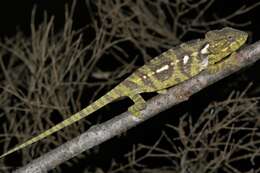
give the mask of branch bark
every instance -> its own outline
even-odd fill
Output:
[[[117,135],[119,135],[125,131],[141,123],[146,120],[171,107],[175,105],[188,99],[192,95],[215,82],[239,70],[244,67],[248,66],[260,59],[260,41],[255,43],[247,46],[240,50],[234,58],[238,58],[238,65],[231,68],[229,67],[225,67],[220,71],[214,74],[210,74],[209,72],[205,71],[195,77],[168,90],[166,94],[162,94],[158,95],[147,101],[147,105],[146,109],[141,112],[143,115],[138,118],[132,116],[127,112],[121,114],[104,123],[92,126],[89,130],[79,136],[68,142],[51,151],[36,159],[31,162],[23,167],[14,171],[17,173],[33,173],[37,172],[38,173],[47,172],[47,171],[85,151],[108,140]]]

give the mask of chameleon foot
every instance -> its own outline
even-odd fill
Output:
[[[136,117],[140,116],[141,113],[139,112],[142,111],[144,108],[145,110],[146,104],[146,103],[144,99],[143,99],[141,95],[138,94],[129,96],[130,98],[134,103],[134,105],[130,106],[128,109],[128,111]]]
[[[164,89],[156,91],[158,94],[166,94],[167,93],[167,89]]]

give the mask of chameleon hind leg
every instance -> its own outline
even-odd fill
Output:
[[[128,111],[132,114],[137,117],[140,115],[140,110],[141,112],[144,108],[145,110],[146,104],[146,102],[145,101],[140,94],[136,94],[134,95],[130,95],[129,97],[134,103],[134,105],[130,106],[128,109]]]

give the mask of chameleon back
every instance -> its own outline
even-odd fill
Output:
[[[220,30],[215,30],[207,32],[205,39],[199,39],[190,41],[168,50],[160,55],[151,60],[151,61],[140,68],[134,73],[121,83],[127,88],[136,93],[160,91],[166,88],[171,87],[184,81],[189,79],[198,74],[205,69],[209,68],[214,65],[222,61],[226,57],[233,52],[237,50],[240,46],[244,44],[247,38],[247,33],[242,31],[227,27]]]

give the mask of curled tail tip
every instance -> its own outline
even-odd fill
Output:
[[[1,154],[3,155],[0,155],[0,159],[4,158],[5,156],[5,154]]]
[[[2,159],[8,155],[6,154],[2,154],[0,157],[0,159]]]
[[[12,149],[1,155],[0,154],[0,159],[2,159],[8,155],[9,155],[13,153],[19,149],[15,148],[13,149]]]
[[[11,153],[8,152],[6,153],[5,153],[1,155],[0,154],[0,159],[2,159]]]

